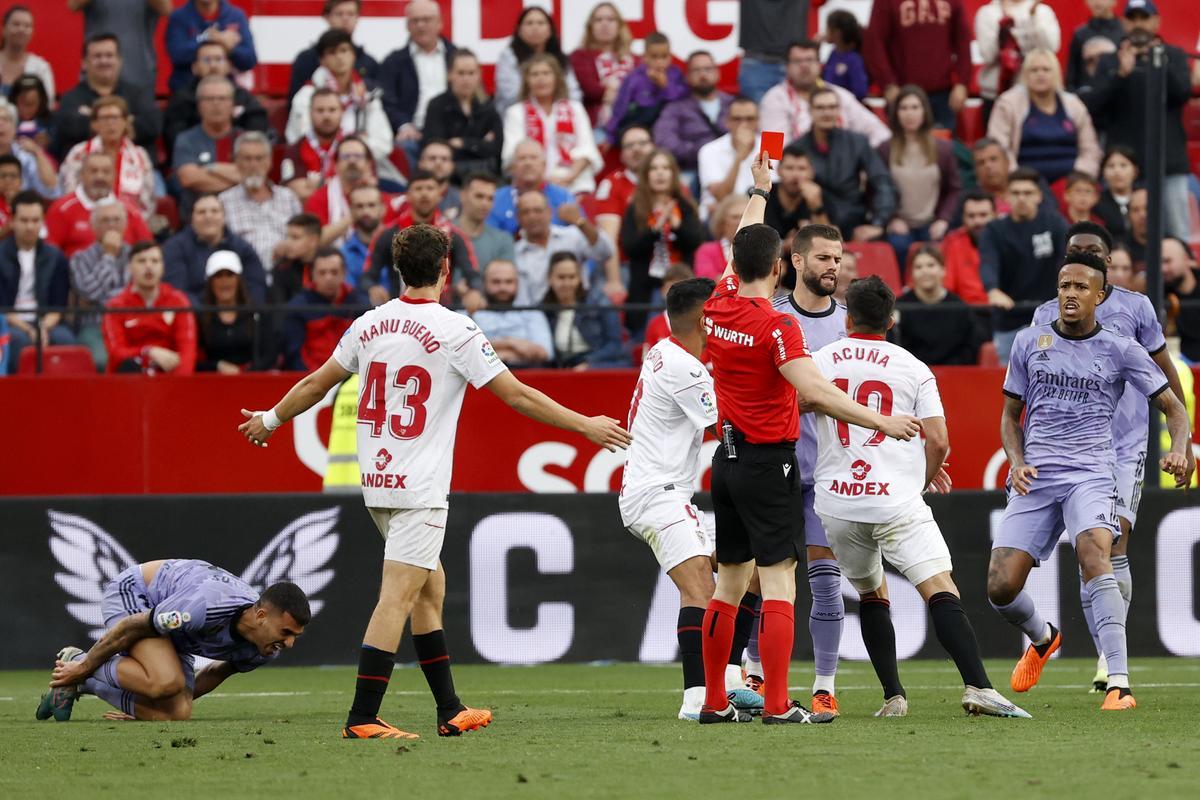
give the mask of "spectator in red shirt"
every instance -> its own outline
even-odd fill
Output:
[[[192,312],[165,311],[160,313],[109,313],[104,316],[104,338],[109,357],[107,372],[189,375],[193,374],[196,360],[196,325]],[[152,241],[140,241],[131,248],[129,264],[131,279],[129,287],[107,304],[110,309],[179,308],[190,306],[187,295],[162,281],[164,265],[162,250]]]
[[[304,206],[305,211],[317,217],[322,225],[322,243],[340,246],[353,222],[349,204],[349,193],[360,186],[377,185],[374,160],[366,144],[356,136],[348,136],[339,143],[335,152],[336,175],[325,182],[324,186],[309,197]]]
[[[284,322],[284,356],[286,369],[312,371],[324,363],[330,356],[341,337],[360,313],[360,307],[368,303],[365,294],[345,283],[345,264],[341,251],[325,246],[318,251],[311,270],[312,287],[303,290],[289,301],[289,306],[330,306],[329,310],[297,310],[289,313]],[[334,310],[344,305],[349,310]]]
[[[657,343],[671,335],[668,317],[667,313],[657,312],[647,325],[643,343],[641,347],[635,349],[634,354],[635,366],[640,366],[645,354]],[[669,267],[662,279],[661,294],[665,298],[673,285],[681,281],[695,277],[693,270],[687,264],[675,263]],[[706,358],[702,357],[702,362],[707,362]]]
[[[295,192],[303,203],[336,174],[336,151],[344,136],[340,126],[344,111],[337,91],[323,86],[312,93],[309,103],[310,131],[301,139],[284,150],[280,163],[280,182]]]
[[[128,217],[126,240],[129,244],[153,238],[138,208],[127,198],[116,198],[113,193],[116,172],[114,158],[106,152],[94,151],[85,156],[80,174],[79,184],[73,193],[60,198],[53,203],[46,216],[47,239],[58,247],[69,257],[91,245],[95,241],[91,221],[91,214],[97,202],[111,198],[125,205]]]
[[[1103,224],[1103,220],[1095,214],[1094,210],[1100,199],[1100,185],[1093,176],[1079,171],[1073,171],[1066,176],[1065,190],[1063,198],[1065,209],[1064,215],[1069,223],[1088,221]]]
[[[969,192],[963,198],[961,215],[964,225],[950,232],[944,237],[941,247],[945,267],[944,288],[969,304],[985,304],[988,300],[979,275],[980,256],[978,248],[980,235],[989,222],[997,217],[995,198],[985,190],[977,189]],[[909,273],[909,286],[912,286],[910,268]]]
[[[0,159],[0,239],[6,238],[10,234],[12,209],[11,204],[14,198],[22,189],[22,178],[21,165],[18,159],[10,154],[1,154]]]

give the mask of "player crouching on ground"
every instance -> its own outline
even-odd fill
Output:
[[[107,631],[88,652],[69,646],[59,652],[50,685],[37,710],[37,719],[68,720],[80,693],[94,694],[120,710],[105,715],[108,719],[189,720],[194,700],[216,689],[229,676],[258,668],[293,646],[312,617],[308,600],[296,584],[283,582],[268,587],[261,595],[237,576],[201,560],[172,559],[148,562],[128,568],[106,587],[101,603]],[[215,660],[196,673],[194,669],[195,655]]]
[[[1046,662],[1061,644],[1061,633],[1042,618],[1024,587],[1031,568],[1053,554],[1063,528],[1072,541],[1086,587],[1109,674],[1102,710],[1125,710],[1137,707],[1129,686],[1124,603],[1109,555],[1118,535],[1113,418],[1126,386],[1132,387],[1166,414],[1172,449],[1160,459],[1160,469],[1174,476],[1178,487],[1186,486],[1190,476],[1185,450],[1191,444],[1186,409],[1172,393],[1162,372],[1138,341],[1111,332],[1096,321],[1096,308],[1108,291],[1105,260],[1088,252],[1069,252],[1058,277],[1058,320],[1021,330],[1015,339],[1003,390],[1006,396],[1001,425],[1002,443],[1010,465],[1007,504],[993,543],[988,575],[988,599],[997,612],[1032,641],[1011,675],[1011,688],[1021,693],[1036,685]]]
[[[944,412],[934,376],[927,366],[902,348],[884,339],[893,322],[895,295],[877,275],[851,283],[847,294],[845,327],[849,337],[826,345],[812,355],[822,374],[860,404],[920,418],[925,439],[895,440],[871,430],[819,415],[815,507],[842,571],[861,595],[860,619],[863,640],[884,692],[884,704],[875,717],[907,716],[907,700],[898,673],[895,638],[882,560],[883,556],[913,584],[929,607],[937,639],[957,665],[965,686],[961,704],[968,713],[1007,717],[1030,717],[993,689],[951,573],[952,559],[935,519],[920,493],[934,483],[950,449]]]

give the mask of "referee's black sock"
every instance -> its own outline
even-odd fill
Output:
[[[418,661],[437,704],[439,717],[448,719],[463,709],[463,705],[455,691],[450,666],[450,660],[443,630],[439,629],[425,634],[413,634],[413,640]]]
[[[376,720],[394,668],[394,653],[382,650],[363,644],[361,648],[355,693],[347,721],[347,727],[370,723]]]
[[[734,636],[728,664],[741,666],[743,653],[748,643],[756,621],[759,615],[760,596],[747,591],[740,602],[736,619]]]
[[[938,641],[955,662],[965,685],[983,689],[992,687],[983,664],[975,634],[965,614],[960,598],[949,592],[941,592],[932,596],[928,603]]]
[[[705,686],[705,678],[702,652],[703,640],[702,636],[705,608],[686,606],[681,608],[678,615],[677,634],[680,657],[682,664],[684,685],[685,689]]]
[[[890,601],[880,598],[866,598],[861,601],[860,610],[860,621],[862,637],[875,671],[883,689],[885,700],[897,695],[906,696],[898,675],[895,634],[890,615]]]

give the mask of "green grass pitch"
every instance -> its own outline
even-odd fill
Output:
[[[70,723],[36,722],[32,715],[47,673],[0,672],[0,797],[239,798],[243,797],[722,798],[966,797],[1200,798],[1200,660],[1136,659],[1133,677],[1140,708],[1130,713],[1100,713],[1098,695],[1085,693],[1093,663],[1063,659],[1050,663],[1040,686],[1020,697],[1006,691],[1011,662],[988,662],[990,673],[1006,694],[1035,715],[1033,721],[965,717],[956,674],[948,662],[907,662],[901,665],[912,708],[907,719],[873,720],[881,698],[869,664],[845,663],[838,674],[842,717],[830,725],[765,728],[760,723],[702,727],[674,719],[680,700],[678,667],[553,665],[536,667],[456,666],[456,681],[464,701],[494,709],[494,725],[453,740],[435,736],[433,707],[419,669],[398,667],[383,709],[384,719],[423,736],[418,742],[344,741],[337,738],[353,685],[352,668],[266,668],[230,679],[217,694],[198,700],[192,721],[183,723],[112,723],[100,718],[107,705],[89,696],[80,701]],[[791,673],[793,696],[806,701],[811,674],[798,663]]]

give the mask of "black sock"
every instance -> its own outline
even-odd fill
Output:
[[[425,634],[413,634],[413,640],[418,661],[437,704],[439,717],[450,717],[462,710],[463,705],[455,692],[451,671],[448,651],[443,630],[439,629]]]
[[[954,661],[965,684],[979,688],[992,688],[982,661],[976,637],[963,608],[960,598],[949,592],[940,592],[931,597],[928,604],[938,641]]]
[[[387,689],[394,666],[394,653],[380,650],[363,643],[360,652],[359,664],[354,698],[347,720],[347,725],[351,726],[374,722],[378,715],[382,701]]]
[[[749,641],[755,623],[759,615],[761,597],[748,591],[741,600],[735,622],[735,630],[728,663],[740,667],[743,653]]]
[[[705,686],[705,678],[702,651],[702,626],[705,608],[689,607],[681,607],[678,615],[677,630],[678,643],[683,672],[684,688],[701,687]]]
[[[860,621],[862,637],[877,676],[883,688],[885,700],[896,695],[907,696],[899,681],[896,651],[895,634],[890,615],[890,601],[879,598],[869,598],[861,600],[860,609]]]

